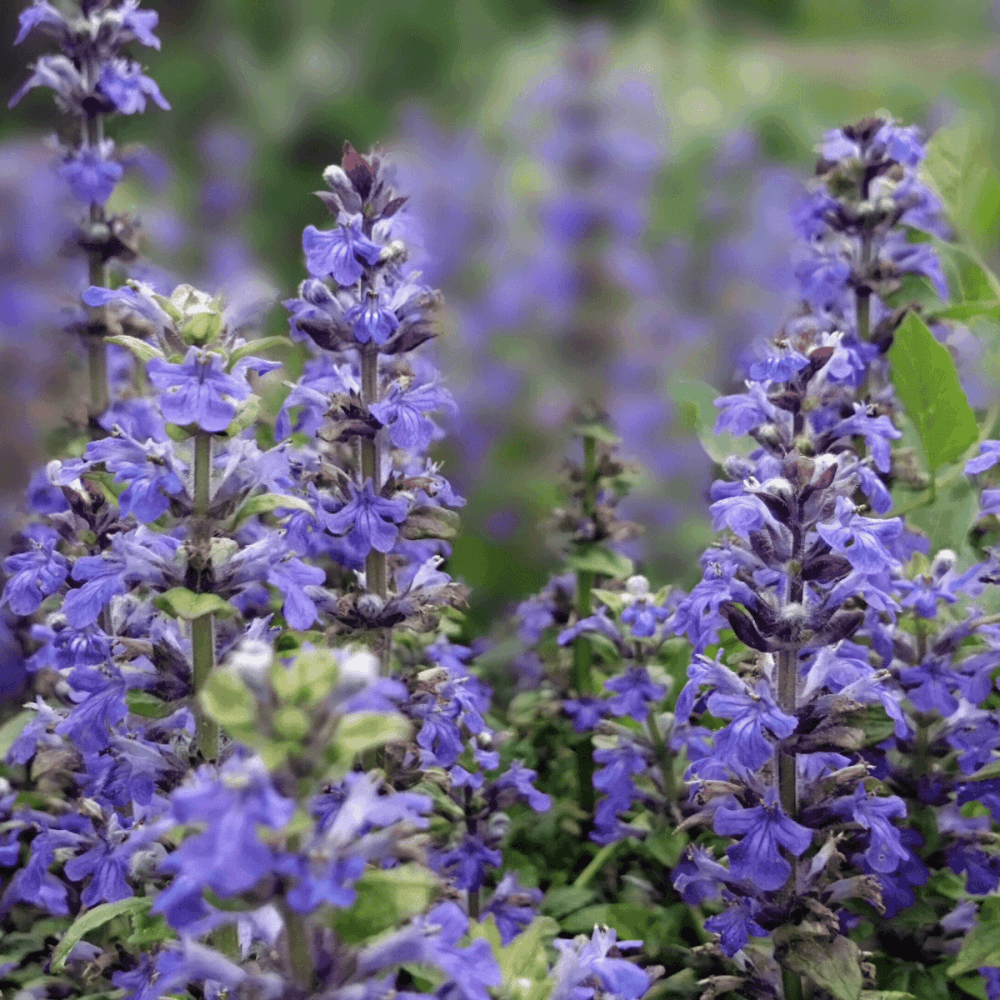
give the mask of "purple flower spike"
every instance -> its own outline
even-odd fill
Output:
[[[812,840],[812,831],[794,821],[785,814],[778,802],[777,792],[770,788],[764,805],[748,809],[719,808],[715,814],[714,831],[723,836],[738,834],[744,836],[740,842],[725,849],[730,861],[730,872],[735,878],[748,881],[765,891],[775,891],[783,886],[791,873],[791,866],[780,854],[779,848],[784,847],[797,857],[807,850]]]
[[[175,364],[156,358],[149,361],[147,367],[151,383],[165,392],[162,402],[162,412],[167,421],[182,426],[195,424],[206,432],[217,433],[226,430],[235,415],[235,406],[222,397],[227,396],[242,400],[250,396],[251,388],[245,379],[239,379],[225,373],[221,356],[210,352],[204,361],[200,359],[198,350],[192,346],[182,364]]]
[[[379,260],[381,248],[362,233],[360,213],[334,230],[322,231],[311,225],[306,227],[303,233],[303,249],[306,255],[308,272],[318,278],[332,277],[341,286],[351,286],[360,279],[364,271],[363,262],[371,267]]]
[[[373,548],[382,553],[390,552],[398,536],[397,524],[406,519],[409,504],[403,499],[390,500],[375,495],[371,480],[367,479],[361,491],[351,482],[351,499],[342,509],[333,514],[324,516],[324,525],[333,535],[348,532],[348,541],[360,553],[365,555]]]

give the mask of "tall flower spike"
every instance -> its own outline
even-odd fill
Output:
[[[111,261],[128,261],[136,256],[132,224],[123,217],[109,216],[104,208],[123,175],[123,165],[116,156],[115,143],[104,135],[104,119],[112,113],[131,114],[145,111],[148,98],[167,111],[170,107],[154,80],[144,74],[140,64],[122,54],[133,42],[159,50],[160,41],[153,32],[159,19],[155,11],[139,10],[138,0],[119,0],[97,5],[84,5],[84,11],[59,9],[45,0],[37,0],[20,14],[20,29],[14,44],[19,44],[32,32],[41,32],[56,40],[61,53],[40,56],[31,75],[9,102],[12,108],[31,90],[41,86],[52,90],[58,109],[76,119],[76,140],[68,147],[59,146],[63,158],[57,170],[76,199],[89,207],[87,217],[82,222],[76,241],[89,260],[90,286],[107,286]],[[90,416],[96,424],[110,404],[105,337],[108,332],[102,309],[93,308],[87,322],[79,324],[87,347],[90,372]]]

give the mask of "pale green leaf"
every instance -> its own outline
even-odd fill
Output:
[[[152,906],[153,897],[131,897],[117,902],[101,904],[81,914],[66,931],[53,953],[51,961],[52,972],[57,972],[62,969],[69,954],[73,948],[84,936],[119,916],[146,912]]]

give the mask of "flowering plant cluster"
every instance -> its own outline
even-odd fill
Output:
[[[167,103],[123,45],[158,46],[155,15],[131,0],[84,0],[73,11],[38,0],[21,15],[21,30],[52,34],[63,53],[41,58],[20,94],[45,84],[81,125],[79,146],[62,150],[58,171],[89,209],[90,287],[81,295],[92,349],[89,440],[48,462],[28,491],[29,520],[4,561],[0,604],[16,621],[34,698],[0,728],[0,986],[19,1000],[359,1000],[426,995],[463,1000],[640,1000],[644,995],[885,1000],[944,995],[952,983],[972,996],[1000,997],[1000,700],[996,691],[1000,634],[996,412],[972,409],[955,325],[997,309],[995,298],[946,302],[952,286],[1000,288],[996,278],[950,246],[944,208],[921,169],[928,152],[917,130],[881,116],[826,133],[811,190],[795,209],[797,305],[776,338],[760,338],[744,358],[745,391],[719,397],[716,431],[753,442],[726,458],[709,494],[715,539],[692,590],[652,585],[626,552],[638,531],[618,510],[638,476],[600,398],[579,400],[560,507],[548,524],[563,566],[493,639],[470,636],[461,611],[468,589],[445,569],[464,503],[430,453],[456,403],[423,348],[438,334],[442,298],[415,269],[407,237],[420,227],[386,154],[345,148],[319,195],[333,222],[303,231],[306,278],[288,301],[289,336],[258,337],[243,305],[183,283],[168,294],[106,266],[130,255],[125,222],[102,211],[121,172],[101,117]],[[563,238],[570,272],[596,251],[594,205],[576,188],[546,215]],[[567,344],[593,330],[592,299],[569,296],[557,324]],[[962,537],[940,531],[959,502],[970,514]],[[276,351],[299,355],[301,376],[283,382]]]

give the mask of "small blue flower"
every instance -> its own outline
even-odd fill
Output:
[[[161,403],[164,418],[169,422],[183,426],[194,424],[207,432],[218,433],[227,429],[236,414],[236,407],[224,397],[229,397],[242,401],[250,395],[252,389],[244,377],[237,377],[224,373],[222,356],[210,352],[202,359],[197,348],[191,346],[182,364],[173,364],[159,358],[153,358],[146,364],[150,381],[164,392]]]
[[[164,110],[170,110],[171,106],[163,96],[155,81],[143,74],[138,63],[123,59],[115,59],[104,65],[99,81],[99,85],[102,92],[120,113],[128,115],[145,111],[148,97]]]
[[[348,533],[348,541],[361,555],[365,555],[373,548],[382,553],[390,552],[398,536],[397,525],[405,520],[409,509],[407,501],[401,498],[391,500],[375,495],[371,479],[367,479],[360,491],[353,482],[349,484],[351,496],[347,504],[335,513],[321,515],[325,528],[333,534]]]
[[[28,551],[12,555],[4,560],[3,568],[8,577],[0,603],[5,604],[17,615],[29,615],[34,613],[45,599],[59,590],[69,574],[71,565],[56,549],[59,539],[58,533],[53,529],[34,524],[21,532],[31,546]]]
[[[484,844],[480,836],[467,833],[457,847],[449,851],[439,853],[434,860],[433,864],[436,871],[452,879],[456,888],[463,890],[474,891],[480,889],[485,881],[487,865],[497,868],[502,864],[501,851],[488,849]]]
[[[648,638],[653,636],[658,623],[662,623],[670,616],[667,609],[653,604],[649,601],[641,598],[636,600],[625,608],[621,614],[621,620],[630,626],[633,636],[640,638]]]
[[[359,213],[334,230],[322,231],[311,225],[307,226],[303,233],[302,245],[307,259],[307,268],[310,274],[318,278],[332,277],[341,286],[351,286],[360,279],[364,271],[364,264],[371,266],[378,262],[382,248],[362,233],[362,218]]]
[[[113,143],[109,141],[102,145],[100,150],[86,148],[76,152],[60,164],[57,172],[67,183],[76,199],[85,203],[104,204],[110,197],[123,175],[124,171],[120,163],[108,158]]]
[[[837,799],[830,805],[834,812],[842,817],[848,817],[870,832],[870,844],[864,855],[866,861],[874,871],[884,874],[894,872],[900,863],[907,860],[908,854],[900,839],[901,831],[888,821],[892,818],[904,818],[907,813],[905,802],[897,796],[880,797],[868,794],[862,782],[858,784],[854,796],[845,796]]]
[[[405,390],[397,383],[392,385],[388,394],[379,402],[371,404],[370,411],[383,426],[389,427],[389,434],[394,446],[413,452],[422,452],[427,448],[438,431],[438,426],[425,414],[446,409],[455,413],[456,407],[450,393],[439,385],[429,384]]]
[[[885,543],[898,537],[902,531],[901,518],[875,519],[859,516],[853,503],[845,496],[837,496],[835,522],[818,524],[816,530],[834,551],[843,554],[860,573],[880,574],[888,567],[898,566],[898,561],[886,547]]]
[[[964,473],[971,476],[986,471],[1000,462],[1000,441],[988,440],[980,443],[980,450],[979,455],[969,460],[964,467]]]
[[[607,706],[611,713],[618,716],[627,715],[640,723],[648,717],[650,703],[659,703],[666,693],[665,687],[652,681],[645,667],[629,667],[623,676],[610,679],[605,682],[605,689],[616,693],[609,701]]]
[[[778,803],[777,794],[773,789],[769,789],[763,805],[747,809],[721,807],[715,812],[714,831],[721,836],[743,835],[740,842],[727,848],[726,853],[730,861],[730,872],[734,878],[748,881],[765,891],[779,890],[786,882],[792,869],[778,849],[783,846],[796,857],[801,856],[812,843],[812,831],[794,821],[786,815]]]
[[[750,897],[737,898],[728,892],[724,894],[730,903],[729,907],[721,913],[711,917],[705,921],[705,929],[720,936],[720,944],[724,953],[730,958],[745,946],[750,936],[761,937],[768,937],[768,932],[758,924],[754,918],[762,911],[763,905],[758,901]]]
[[[707,700],[708,710],[717,717],[731,719],[730,724],[716,734],[714,746],[715,757],[741,770],[755,771],[774,755],[775,747],[763,734],[764,727],[777,739],[786,738],[794,732],[798,723],[797,718],[780,710],[774,701],[767,683],[762,681],[753,695],[718,691],[712,693]]]
[[[483,912],[481,920],[493,914],[501,939],[504,948],[523,930],[531,923],[536,914],[536,908],[541,901],[544,894],[538,889],[519,886],[517,873],[507,873],[494,890],[492,900]]]
[[[399,326],[399,321],[392,309],[384,308],[377,293],[368,291],[366,303],[360,303],[348,310],[344,317],[352,324],[358,344],[365,344],[372,342],[380,346],[386,343]]]

